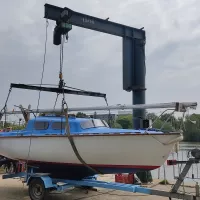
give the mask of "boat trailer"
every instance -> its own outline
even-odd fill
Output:
[[[34,173],[34,169],[37,167],[28,166],[26,170],[22,167],[25,163],[19,163],[18,169],[19,169],[17,173],[4,174],[1,179],[16,178],[23,178],[23,182],[28,186],[29,195],[31,200],[42,200],[46,199],[51,192],[54,191],[62,192],[73,187],[81,187],[86,189],[90,189],[95,187],[100,188],[111,189],[125,191],[133,193],[141,193],[149,195],[153,195],[167,197],[171,200],[173,198],[177,199],[192,200],[200,200],[199,187],[198,182],[195,187],[196,193],[195,195],[182,193],[179,193],[178,190],[192,165],[193,164],[200,163],[200,149],[195,149],[191,151],[192,157],[187,161],[168,160],[167,165],[185,164],[185,166],[177,179],[176,183],[172,187],[171,191],[165,191],[144,187],[140,185],[129,184],[112,182],[98,181],[96,176],[89,177],[81,180],[75,180],[55,179],[51,178],[51,175],[47,173]]]

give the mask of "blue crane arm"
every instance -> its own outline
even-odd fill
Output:
[[[61,8],[53,5],[47,4],[45,4],[45,12],[44,17],[51,20],[57,21],[60,17],[61,14],[64,10],[68,15],[68,19],[70,24],[88,29],[89,29],[105,33],[122,37],[129,37],[137,39],[145,39],[145,32],[144,30],[131,27],[117,23],[109,21],[105,19],[102,19],[88,15],[73,11],[71,9],[64,7],[66,8]]]

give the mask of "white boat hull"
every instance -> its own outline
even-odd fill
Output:
[[[75,144],[80,155],[86,163],[92,166],[106,167],[139,168],[153,169],[162,165],[168,157],[175,143],[182,140],[182,136],[175,134],[165,134],[145,135],[126,134],[122,135],[87,135],[85,136],[81,135],[73,137]],[[67,137],[65,136],[33,136],[30,140],[30,137],[17,137],[0,137],[0,154],[11,159],[27,160],[37,162],[41,162],[62,164],[81,165],[81,163],[76,156]],[[171,140],[171,144],[166,144]],[[30,154],[29,151],[29,146],[30,148]]]

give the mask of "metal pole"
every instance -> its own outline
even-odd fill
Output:
[[[197,181],[195,187],[196,193],[196,197],[199,197],[200,196],[199,193],[199,185]]]
[[[145,108],[143,109],[133,109],[133,128],[138,129],[142,128],[140,123],[140,119],[145,119]],[[133,91],[133,105],[141,104],[145,104],[145,91]]]
[[[101,106],[87,107],[83,107],[69,108],[68,110],[69,112],[84,111],[88,111],[107,110],[125,110],[134,109],[134,116],[143,116],[145,108],[146,109],[150,109],[167,108],[171,108],[176,109],[177,105],[177,104],[182,105],[179,107],[191,107],[193,108],[197,106],[197,103],[195,102],[176,102],[166,103],[148,104],[138,104],[138,101],[134,101],[135,104],[137,103],[137,105],[124,105],[108,106]],[[63,112],[62,109],[34,109],[28,110],[29,109],[25,110],[27,113],[61,113]],[[7,114],[21,114],[21,111],[8,111]],[[138,96],[137,95],[133,98],[137,99]],[[176,111],[182,112],[182,110],[178,110]]]
[[[132,96],[133,105],[140,104],[145,104],[145,89],[146,91],[145,84],[146,73],[145,58],[145,40],[139,40],[135,39],[134,42],[134,56],[138,59],[134,59],[134,63],[133,81],[132,79],[133,86],[132,91],[133,89],[133,98]],[[134,110],[133,113],[133,128],[140,129],[138,128],[142,128],[140,123],[140,119],[145,119],[145,109],[141,109],[143,110]]]
[[[175,180],[175,166],[173,164],[173,176]],[[172,154],[173,160],[175,160],[174,157],[174,151]]]
[[[166,175],[165,164],[163,164],[164,176],[164,183],[166,186]]]

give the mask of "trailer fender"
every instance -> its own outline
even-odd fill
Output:
[[[48,176],[33,176],[35,177],[32,176],[28,179],[27,184],[28,186],[32,180],[38,178],[36,179],[41,179],[43,181],[45,188],[55,188],[56,186],[56,185],[52,183],[52,179]]]

